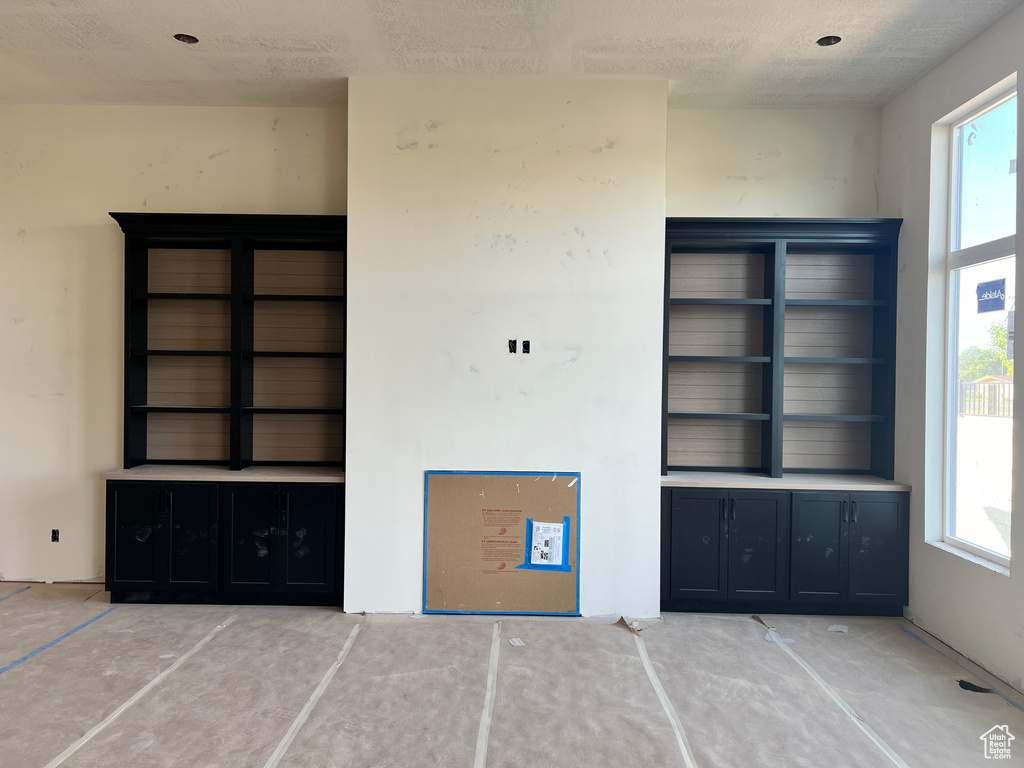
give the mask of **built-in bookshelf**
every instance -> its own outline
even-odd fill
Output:
[[[257,464],[342,466],[344,460],[345,398],[345,216],[294,216],[112,213],[126,236],[125,357],[125,467],[159,463],[222,464],[238,469]]]
[[[667,220],[666,263],[663,469],[757,472],[778,478],[785,472],[859,473],[893,477],[894,354],[897,238],[900,220],[717,220],[673,219]]]

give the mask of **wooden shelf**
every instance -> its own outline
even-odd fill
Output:
[[[149,300],[217,300],[223,301],[230,300],[231,294],[209,293],[148,293],[143,296]]]
[[[844,474],[817,474],[811,477],[795,477],[787,476],[772,478],[762,474],[745,474],[743,470],[709,471],[671,470],[661,477],[661,487],[756,489],[774,489],[827,491],[831,490],[858,491],[907,492],[913,490],[907,484],[869,475],[848,476]]]
[[[668,412],[667,417],[671,419],[698,419],[721,420],[762,421],[766,421],[770,419],[770,415],[765,413],[714,412],[709,412],[701,411],[699,412]]]
[[[180,349],[172,350],[157,350],[145,349],[141,351],[132,351],[130,355],[142,357],[153,356],[185,356],[208,357],[229,357],[232,353],[228,350],[184,350]]]
[[[257,294],[250,297],[256,301],[306,301],[329,302],[344,302],[346,297],[342,295],[318,294]]]
[[[741,363],[767,363],[771,362],[772,358],[768,356],[726,356],[704,355],[668,355],[668,362],[693,362],[697,363],[706,362]]]
[[[182,459],[167,459],[151,458],[147,460],[147,465],[151,467],[162,467],[173,468],[185,466],[220,468],[226,472],[230,471],[228,467],[229,462],[225,460]]]
[[[129,407],[131,411],[139,413],[216,413],[227,414],[231,412],[230,407],[185,406],[145,405],[134,405]]]
[[[252,467],[239,471],[232,471],[214,464],[202,462],[150,462],[133,468],[116,470],[108,473],[103,478],[107,480],[132,480],[194,482],[259,482],[266,483],[289,482],[325,482],[336,483],[345,481],[345,473],[337,468],[312,468],[294,467],[290,468]]]
[[[784,364],[824,364],[847,365],[885,365],[888,361],[884,358],[841,357],[784,357]]]
[[[772,300],[767,298],[673,298],[669,300],[670,305],[716,305],[720,306],[741,305],[746,305],[767,306],[772,304]]]
[[[344,414],[344,408],[314,408],[292,407],[244,407],[243,410],[257,414],[309,414],[340,415]]]
[[[825,422],[851,422],[880,423],[885,421],[887,417],[880,415],[859,415],[825,414],[819,413],[815,414],[803,413],[783,414],[783,421],[790,421]]]
[[[246,358],[314,358],[337,359],[342,359],[346,356],[344,352],[301,352],[279,351],[253,351],[245,354]]]
[[[820,307],[884,307],[888,305],[888,301],[878,300],[861,300],[853,299],[847,300],[837,299],[833,300],[827,299],[787,299],[784,304],[788,307],[813,306]]]

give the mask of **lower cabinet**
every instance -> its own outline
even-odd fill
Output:
[[[826,493],[794,492],[792,497],[793,553],[791,572],[791,596],[794,601],[829,603],[841,602],[903,605],[907,604],[908,562],[908,513],[906,496],[902,494],[860,493]]]
[[[908,495],[904,493],[865,492],[745,491],[675,488],[663,490],[662,517],[662,611],[744,611],[769,610],[776,612],[900,615],[908,600]]]
[[[161,590],[184,589],[200,592],[215,591],[218,583],[217,566],[218,503],[216,485],[208,483],[158,483],[125,481],[109,483],[107,495],[106,583],[107,590]]]
[[[222,492],[227,543],[223,572],[225,590],[243,592],[275,591],[302,592],[333,592],[335,583],[335,488],[330,485],[272,485],[256,483],[252,484],[225,484]]]
[[[786,599],[788,588],[786,567],[789,547],[789,520],[788,495],[784,492],[735,492],[674,489],[671,494],[671,507],[666,526],[672,554],[668,598],[696,600],[740,599],[777,601]]]
[[[113,602],[179,602],[341,605],[344,519],[342,486],[332,483],[273,483],[112,481],[107,482],[107,523],[106,584]]]

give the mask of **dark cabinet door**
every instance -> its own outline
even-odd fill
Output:
[[[755,600],[785,600],[788,596],[787,568],[789,556],[789,506],[787,492],[732,493],[729,501],[728,542],[728,597],[732,599]]]
[[[824,493],[792,492],[792,541],[790,598],[795,601],[820,602],[841,602],[846,600],[848,592],[848,536],[849,496],[844,493]]]
[[[278,559],[281,568],[280,581],[290,592],[329,592],[334,590],[335,558],[335,530],[336,522],[335,487],[327,485],[283,485],[280,497],[281,515],[279,546],[281,550]]]
[[[224,485],[224,511],[228,543],[225,561],[225,589],[237,591],[333,592],[335,586],[336,528],[336,495],[334,486],[314,484],[236,484]]]
[[[728,593],[727,548],[726,493],[718,491],[697,491],[673,489],[670,532],[671,542],[670,599],[724,599]]]
[[[167,484],[164,534],[162,544],[167,549],[166,587],[194,591],[216,590],[218,585],[217,565],[218,499],[216,484],[176,484]]]
[[[160,588],[161,570],[157,559],[164,552],[158,542],[164,501],[166,492],[162,484],[125,481],[110,481],[107,488],[106,589],[111,590]]]
[[[661,549],[660,562],[660,599],[663,603],[671,597],[671,575],[672,553],[671,523],[672,513],[672,490],[668,488],[661,488],[661,530],[660,545]]]
[[[217,588],[217,487],[211,483],[158,483],[138,481],[113,481],[108,484],[107,501],[107,588],[111,590],[157,590],[168,589],[213,590]]]
[[[907,602],[907,587],[908,515],[906,497],[898,494],[856,493],[850,496],[849,529],[849,598],[851,602],[896,604],[904,606]]]
[[[279,532],[278,523],[278,507],[279,491],[275,484],[238,484],[232,483],[223,485],[223,515],[227,545],[224,554],[224,584],[226,589],[238,591],[265,591],[276,585],[275,572],[275,560],[277,556]]]

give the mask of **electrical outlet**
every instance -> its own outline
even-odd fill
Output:
[[[55,543],[59,543],[59,529],[51,529],[51,542]]]
[[[511,338],[508,342],[508,348],[510,354],[516,354],[517,340]]]
[[[530,354],[530,340],[523,340],[522,345],[522,354]]]

